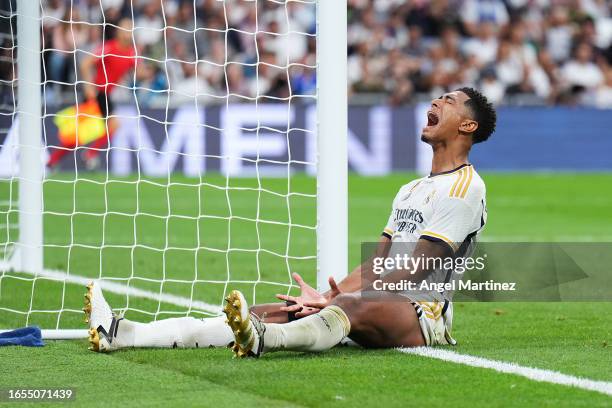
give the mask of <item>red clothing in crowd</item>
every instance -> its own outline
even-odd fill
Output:
[[[110,94],[115,85],[121,82],[122,78],[129,70],[135,66],[136,54],[133,44],[127,47],[122,47],[116,39],[106,41],[96,50],[95,55],[97,56],[96,65],[96,75],[94,81],[95,85],[106,88],[105,93]]]

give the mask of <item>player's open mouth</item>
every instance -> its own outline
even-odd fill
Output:
[[[432,111],[428,111],[427,114],[427,126],[433,126],[437,125],[439,121],[439,116],[438,118],[437,114]]]

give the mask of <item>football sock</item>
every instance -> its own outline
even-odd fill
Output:
[[[322,310],[318,313],[286,324],[265,324],[266,328],[264,335],[264,339],[263,352],[277,351],[281,350],[304,351],[310,351],[314,352],[327,350],[339,343],[350,331],[350,323],[348,318],[344,311],[336,305],[332,305]]]
[[[201,319],[190,317],[172,318],[146,323],[135,322],[124,319],[120,320],[116,338],[119,347],[141,347],[174,348],[224,347],[235,340],[232,331],[225,322],[225,316]]]

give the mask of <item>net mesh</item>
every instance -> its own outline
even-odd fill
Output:
[[[82,284],[91,279],[102,279],[110,305],[134,319],[147,320],[187,314],[198,316],[218,314],[226,293],[235,287],[248,293],[252,302],[272,301],[275,293],[287,293],[291,287],[291,272],[298,272],[313,280],[316,268],[316,196],[314,138],[316,90],[315,85],[315,1],[238,0],[192,1],[41,1],[43,126],[46,167],[43,185],[44,271],[34,276],[15,269],[15,247],[19,240],[17,187],[20,180],[16,157],[19,149],[16,96],[16,12],[14,0],[2,3],[1,98],[0,242],[4,261],[0,279],[0,327],[35,323],[44,328],[82,328]]]

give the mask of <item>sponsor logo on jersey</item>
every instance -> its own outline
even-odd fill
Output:
[[[411,233],[415,233],[418,224],[423,224],[424,218],[422,212],[413,208],[409,208],[405,209],[395,209],[394,220],[397,225],[396,232],[401,232],[405,231]]]

